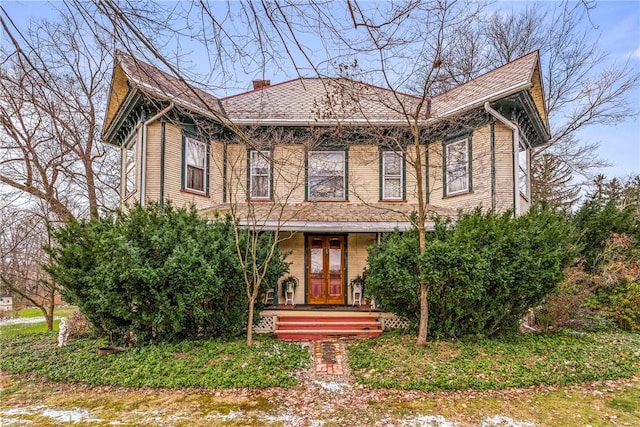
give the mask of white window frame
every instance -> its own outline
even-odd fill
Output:
[[[124,192],[125,198],[136,192],[137,188],[137,132],[131,139],[131,140],[125,147],[123,156],[124,170]]]
[[[250,161],[249,166],[250,170],[249,175],[250,199],[271,199],[271,151],[265,150],[261,151],[255,150],[250,150]],[[255,187],[254,184],[254,178],[259,177],[266,177],[267,181],[267,195],[258,195],[254,194]],[[266,173],[259,170],[264,168],[258,168],[258,161],[266,162]]]
[[[530,195],[530,170],[529,151],[527,147],[521,143],[519,146],[518,160],[519,176],[519,191],[521,195],[528,199],[529,199]]]
[[[332,201],[341,201],[346,200],[347,193],[346,188],[346,151],[309,151],[307,158],[307,196],[309,200],[319,201],[323,200]],[[312,179],[321,178],[323,177],[330,178],[341,176],[336,174],[312,175],[312,169],[311,165],[313,160],[311,159],[315,156],[321,156],[324,155],[340,155],[342,159],[341,162],[342,168],[341,172],[342,182],[342,194],[337,197],[330,197],[316,196],[312,195]]]
[[[207,145],[203,142],[185,135],[184,160],[183,170],[184,182],[184,188],[189,191],[206,194],[207,190],[207,178],[206,174],[207,162]],[[188,174],[189,167],[202,171],[202,189],[190,187],[189,185]],[[194,145],[202,150],[203,157],[202,160],[202,166],[195,164],[191,164],[189,161],[190,154],[189,153],[189,148],[190,144]]]
[[[469,138],[463,139],[445,144],[444,149],[445,172],[444,176],[445,182],[445,190],[446,196],[466,193],[470,191],[470,169],[471,169],[469,152],[470,144]],[[451,191],[450,186],[451,180],[450,175],[464,170],[465,187]],[[450,155],[452,148],[462,146],[463,146],[464,159],[454,162]]]
[[[404,188],[404,157],[402,152],[388,151],[382,151],[382,200],[403,200]],[[387,158],[397,157],[400,162],[400,171],[396,174],[392,174],[387,171]],[[387,180],[399,181],[398,192],[400,193],[395,196],[387,196],[386,191],[386,184]]]

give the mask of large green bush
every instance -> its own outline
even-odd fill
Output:
[[[526,214],[515,219],[509,212],[503,214],[475,212],[460,215],[456,221],[436,221],[436,230],[426,235],[426,249],[420,254],[417,232],[394,233],[385,237],[381,243],[370,248],[368,261],[367,290],[383,307],[417,323],[419,314],[418,293],[418,279],[421,275],[429,286],[429,331],[431,336],[490,336],[516,329],[520,320],[527,311],[541,302],[546,295],[552,291],[563,276],[563,268],[572,260],[574,236],[572,229],[563,216],[540,208],[533,208]]]
[[[136,206],[128,212],[119,214],[116,219],[108,218],[83,222],[72,221],[54,233],[56,245],[49,249],[53,260],[49,270],[52,276],[62,287],[65,300],[78,306],[94,326],[117,342],[132,340],[142,343],[179,340],[192,337],[227,337],[239,334],[246,325],[248,313],[248,300],[237,255],[232,223],[229,218],[208,223],[199,218],[193,206],[190,210],[174,208],[171,204],[160,205],[153,203],[146,207]],[[265,287],[274,285],[287,267],[279,253],[269,265],[268,273],[263,283]],[[272,237],[266,233],[260,236],[262,246],[266,246]],[[245,244],[247,230],[241,236],[241,246]],[[265,252],[259,248],[257,254]]]

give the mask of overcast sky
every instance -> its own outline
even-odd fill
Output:
[[[630,61],[636,72],[640,72],[640,1],[636,0],[626,1],[601,1],[595,9],[590,12],[591,24],[585,23],[590,29],[590,35],[601,50],[607,52],[611,61],[621,62]],[[594,125],[582,131],[579,136],[583,141],[600,142],[599,156],[613,165],[601,171],[610,178],[615,176],[622,177],[640,173],[640,120],[637,115],[634,119],[629,119],[615,126]],[[2,5],[14,20],[26,26],[30,17],[44,17],[54,12],[50,2],[3,0]],[[519,9],[532,2],[500,0],[493,6],[497,8]],[[627,101],[640,113],[640,88],[635,88]],[[293,69],[291,75],[281,79],[285,80],[296,77]],[[247,76],[249,82],[254,76]],[[216,93],[219,97],[225,95]],[[7,43],[4,39],[0,43]],[[276,79],[273,83],[282,80]]]

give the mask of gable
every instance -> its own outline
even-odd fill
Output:
[[[129,91],[129,86],[127,77],[118,61],[116,61],[114,65],[112,80],[111,81],[106,113],[104,121],[103,129],[108,129],[125,99]]]

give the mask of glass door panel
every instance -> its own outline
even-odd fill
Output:
[[[308,298],[309,304],[344,304],[344,236],[310,236],[308,240]]]

